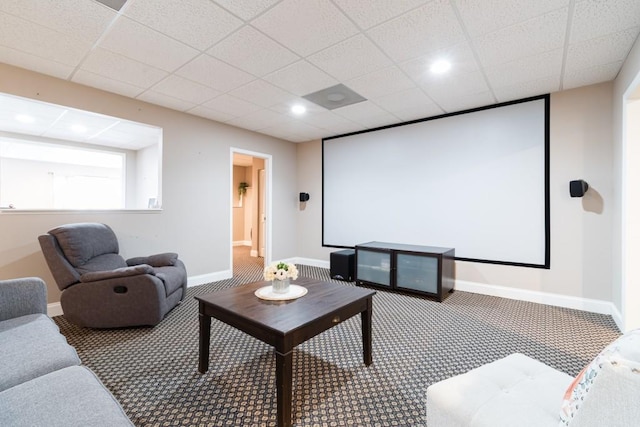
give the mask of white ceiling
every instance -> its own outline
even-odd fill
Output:
[[[614,79],[640,31],[640,0],[187,0],[128,0],[119,13],[93,0],[1,0],[0,5],[0,62],[10,64],[295,142],[300,142],[607,81]],[[369,100],[329,111],[300,97],[341,82]],[[437,76],[427,71],[430,63],[444,56],[454,64],[449,74]],[[289,108],[296,103],[307,105],[307,113],[296,117]]]

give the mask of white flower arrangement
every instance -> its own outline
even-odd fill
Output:
[[[294,264],[290,263],[279,262],[275,262],[265,267],[264,272],[264,279],[267,281],[280,280],[291,279],[296,280],[298,277],[298,269]]]

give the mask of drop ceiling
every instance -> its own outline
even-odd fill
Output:
[[[95,0],[1,0],[0,5],[0,62],[295,142],[300,142],[612,80],[618,73],[640,31],[640,0],[297,0],[129,0],[117,11]],[[303,96],[342,83],[367,100],[331,110],[307,101]],[[453,64],[449,73],[437,76],[429,72],[429,64],[444,57]],[[307,107],[306,113],[297,117],[289,110],[297,103]]]

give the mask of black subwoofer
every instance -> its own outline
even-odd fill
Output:
[[[349,249],[330,253],[330,278],[348,281],[354,281],[354,274],[355,252],[354,250]]]

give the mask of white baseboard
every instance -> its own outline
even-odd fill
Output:
[[[311,266],[320,268],[324,268],[329,269],[330,265],[329,261],[325,261],[313,259],[297,257],[295,257],[285,262],[291,262],[295,264],[299,264]]]
[[[455,280],[455,287],[456,290],[525,301],[555,306],[592,312],[602,314],[611,315],[618,326],[620,325],[621,316],[612,302],[592,299],[569,296],[528,290],[509,288],[502,286],[484,284],[460,280]]]
[[[188,277],[188,287],[196,286],[213,282],[232,278],[234,273],[230,270],[223,271]]]
[[[253,257],[258,257],[258,251],[256,250],[251,250],[250,252],[250,256]]]
[[[237,246],[252,246],[252,242],[250,241],[246,241],[246,240],[244,241],[233,241],[232,244],[234,247]]]
[[[63,310],[62,310],[60,302],[57,302],[53,303],[49,303],[47,306],[47,314],[49,317],[53,317],[63,315]]]

